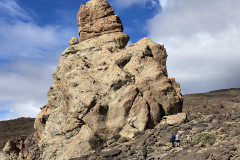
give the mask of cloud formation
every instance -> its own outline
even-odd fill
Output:
[[[155,41],[161,44],[164,44],[168,53],[168,58],[167,65],[170,78],[171,77],[175,77],[178,82],[180,82],[183,93],[205,92],[211,90],[236,87],[240,87],[240,73],[238,70],[240,67],[240,45],[238,45],[240,38],[240,18],[239,20],[240,12],[238,6],[240,6],[240,1],[236,0],[233,0],[226,3],[226,0],[211,1],[207,0],[180,0],[160,0],[160,4],[163,4],[160,12],[148,22],[148,26],[149,36]]]
[[[18,1],[12,0],[1,0],[0,3],[0,15],[4,15],[4,17],[1,16],[1,18],[8,18],[10,17],[14,19],[12,19],[16,24],[16,20],[20,19],[25,20],[32,20],[32,18],[29,13],[22,8],[17,2]]]
[[[47,103],[47,98],[46,93],[52,82],[51,74],[55,71],[61,52],[67,47],[68,41],[71,37],[75,36],[74,28],[70,25],[63,24],[39,25],[35,22],[28,12],[21,7],[15,0],[4,0],[0,2],[0,7],[1,19],[4,21],[0,21],[0,77],[1,81],[0,86],[0,120],[7,119],[11,119],[24,116],[29,117],[35,117],[40,110],[40,107]]]
[[[156,5],[158,5],[158,0],[113,0],[112,4],[117,7],[120,8],[127,8],[132,6],[133,5],[137,5],[135,4],[141,5],[145,5],[147,3],[151,3],[152,7]]]

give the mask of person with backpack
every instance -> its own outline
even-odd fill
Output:
[[[170,140],[171,144],[172,142],[172,147],[175,147],[175,135],[172,133]]]

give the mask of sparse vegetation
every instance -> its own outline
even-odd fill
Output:
[[[217,110],[212,112],[215,114],[219,114],[221,113]]]
[[[116,141],[121,137],[120,134],[116,134],[112,136],[111,139],[114,139]]]
[[[88,142],[90,144],[91,148],[91,149],[96,150],[99,148],[102,142],[101,138],[97,135],[95,135],[91,137]]]
[[[146,160],[148,151],[146,146],[145,145],[142,149],[142,153],[144,160]]]
[[[101,142],[104,143],[110,139],[110,135],[106,134],[97,134],[96,136],[100,138]]]
[[[144,132],[139,131],[135,133],[134,132],[134,136],[135,138],[140,136],[144,134]]]
[[[126,137],[121,137],[116,141],[119,143],[123,143],[128,141]]]
[[[200,146],[206,146],[207,144],[212,145],[215,143],[216,137],[216,136],[210,133],[201,133],[197,134],[197,135],[193,137],[192,144],[195,145],[199,145],[200,143]]]

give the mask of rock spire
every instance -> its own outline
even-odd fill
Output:
[[[80,39],[81,41],[98,36],[109,33],[117,32],[121,32],[123,31],[123,27],[120,19],[119,16],[114,14],[114,11],[106,0],[91,0],[85,5],[81,5],[77,15],[77,22],[79,27],[79,31]]]

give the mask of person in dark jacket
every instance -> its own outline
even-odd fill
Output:
[[[172,133],[170,140],[171,144],[172,142],[172,147],[175,147],[175,135]]]

